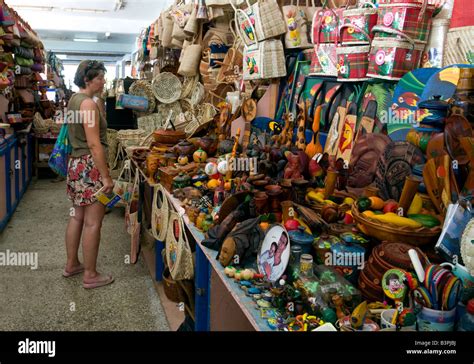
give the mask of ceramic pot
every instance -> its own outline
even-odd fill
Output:
[[[196,149],[196,148],[193,143],[190,142],[186,140],[181,140],[180,143],[176,144],[173,148],[174,153],[177,155],[182,156],[180,155],[188,156],[188,158],[192,157],[193,154]]]
[[[234,141],[229,139],[225,139],[225,140],[220,141],[218,145],[217,150],[219,153],[220,154],[226,154],[231,153],[234,145]]]
[[[218,144],[217,140],[209,136],[205,136],[205,137],[200,138],[197,143],[199,147],[200,148],[204,150],[207,154],[209,156],[215,155],[217,148]]]
[[[179,175],[173,178],[173,188],[178,189],[190,186],[191,182],[191,178],[186,174],[182,172]]]
[[[264,189],[269,198],[269,201],[270,211],[275,212],[279,212],[281,209],[281,203],[280,203],[283,190],[282,189],[279,185],[266,185]]]
[[[175,145],[181,140],[186,138],[186,134],[184,131],[166,130],[161,129],[163,130],[158,130],[153,133],[153,136],[156,143],[158,143],[168,145]]]
[[[291,197],[292,184],[290,179],[282,179],[280,183],[280,185],[282,188],[283,192],[281,197],[282,201],[288,200],[292,198]]]
[[[292,180],[293,194],[293,200],[299,204],[303,204],[305,203],[306,191],[309,184],[309,181],[302,179]]]
[[[258,191],[254,193],[254,197],[256,209],[258,214],[262,214],[266,212],[267,208],[268,196],[265,192],[261,191]]]
[[[304,254],[310,254],[312,249],[312,245],[314,240],[313,236],[305,232],[305,227],[303,226],[299,226],[297,230],[290,231],[288,232],[290,239],[291,246],[296,245],[301,247],[303,255]]]

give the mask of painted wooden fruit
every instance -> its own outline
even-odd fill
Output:
[[[203,149],[199,148],[198,150],[194,152],[193,156],[193,160],[197,163],[204,163],[207,159],[207,154]]]

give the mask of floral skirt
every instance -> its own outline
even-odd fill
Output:
[[[100,190],[103,186],[99,170],[97,168],[94,163],[91,155],[85,155],[75,158],[69,157],[67,181],[67,193],[69,198],[73,203],[74,206],[85,206],[93,204],[97,201],[94,194]]]

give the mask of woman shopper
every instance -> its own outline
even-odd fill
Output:
[[[79,65],[75,75],[74,82],[79,88],[79,92],[73,95],[68,103],[67,120],[69,127],[69,139],[72,149],[69,161],[67,181],[67,193],[73,204],[72,212],[66,231],[66,240],[67,262],[62,276],[69,277],[84,271],[83,282],[83,288],[95,288],[107,285],[113,282],[113,277],[108,274],[101,274],[96,270],[96,265],[100,241],[100,232],[105,211],[105,207],[93,195],[103,187],[103,192],[108,193],[113,190],[113,182],[110,176],[107,164],[106,119],[93,99],[95,94],[102,92],[105,82],[104,74],[106,70],[102,62],[92,61],[83,61]],[[84,265],[79,262],[78,251],[82,235]]]

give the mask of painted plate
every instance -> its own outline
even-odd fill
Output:
[[[288,264],[290,253],[290,242],[288,234],[282,225],[275,225],[269,229],[266,235],[257,258],[259,272],[265,276],[265,278],[272,282],[277,281],[284,273]]]
[[[417,118],[414,116],[424,117],[414,113],[418,110],[417,104],[422,100],[421,97],[430,78],[440,70],[439,68],[422,68],[416,69],[404,75],[397,85],[393,94],[392,105],[387,122],[387,129],[389,137],[394,141],[405,141],[408,132],[414,125]]]

